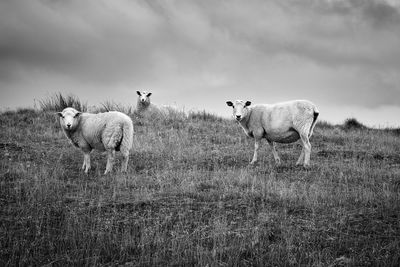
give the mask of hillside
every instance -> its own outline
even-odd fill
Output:
[[[358,265],[399,266],[400,260],[400,145],[398,132],[378,130],[334,127],[326,123],[317,124],[312,140],[311,169],[294,166],[301,149],[299,144],[277,145],[283,166],[275,167],[267,142],[263,141],[257,166],[248,166],[253,150],[253,140],[246,138],[236,123],[205,113],[194,113],[188,116],[172,111],[168,116],[152,118],[132,116],[135,129],[134,146],[126,175],[115,171],[120,167],[119,157],[112,175],[103,175],[107,156],[96,151],[92,153],[92,171],[86,176],[80,169],[83,159],[82,153],[71,145],[63,134],[53,112],[23,109],[0,113],[0,265],[110,265],[125,264],[134,266],[199,265],[203,266],[262,265],[278,266],[299,265],[329,266]]]

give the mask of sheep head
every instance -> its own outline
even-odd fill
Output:
[[[248,107],[252,104],[251,103],[250,101],[237,100],[233,103],[232,101],[228,101],[226,102],[229,107],[230,105],[233,109],[233,117],[239,122],[244,118],[246,117],[249,111]]]
[[[152,94],[150,91],[149,93],[145,91],[139,92],[141,91],[137,91],[137,93],[139,97],[139,102],[143,104],[147,103],[150,104],[150,97]]]
[[[63,129],[67,131],[73,131],[78,126],[79,122],[79,118],[82,113],[73,108],[69,107],[67,107],[61,112],[57,112],[60,118],[60,123]]]

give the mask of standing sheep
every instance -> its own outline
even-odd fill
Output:
[[[253,158],[250,164],[257,162],[257,152],[262,138],[265,138],[272,147],[272,151],[276,164],[280,165],[280,159],[275,148],[275,142],[280,143],[293,143],[300,139],[303,147],[299,158],[296,165],[302,165],[305,167],[309,167],[311,147],[309,140],[313,132],[319,112],[314,104],[305,100],[297,100],[273,104],[261,104],[252,106],[250,101],[235,100],[235,104],[227,100],[227,105],[233,107],[233,115],[243,129],[246,135],[255,139],[254,153]]]
[[[129,158],[129,154],[133,141],[133,124],[131,118],[120,112],[114,111],[96,114],[84,113],[78,111],[73,108],[69,107],[60,112],[56,113],[60,116],[60,124],[67,138],[71,141],[73,145],[81,149],[84,154],[84,159],[82,168],[87,174],[90,168],[90,152],[94,149],[101,151],[107,151],[108,155],[106,169],[104,175],[112,170],[115,156],[115,151],[121,151],[123,158],[121,169],[122,172],[126,172]]]

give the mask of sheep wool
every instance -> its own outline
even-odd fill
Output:
[[[151,103],[150,97],[152,94],[151,92],[141,91],[143,92],[137,91],[138,96],[136,110],[137,112],[142,113],[146,111],[147,110],[151,110],[153,105]]]
[[[137,91],[138,97],[136,107],[136,113],[142,116],[162,116],[168,114],[167,110],[165,107],[156,105],[157,104],[152,103],[150,97],[152,94],[151,92],[141,91],[143,92]]]
[[[58,113],[60,117],[60,123],[65,135],[71,142],[75,146],[81,149],[84,154],[84,160],[82,168],[87,174],[90,168],[90,152],[94,149],[100,151],[107,151],[107,164],[105,174],[111,171],[113,166],[116,151],[120,151],[123,156],[121,171],[126,172],[129,158],[129,154],[133,143],[133,124],[130,117],[123,113],[115,111],[95,114],[80,112],[73,108],[69,107]]]
[[[296,100],[272,104],[267,104],[251,105],[250,101],[235,100],[235,102],[227,101],[227,105],[233,107],[233,116],[242,128],[247,136],[255,139],[253,158],[251,164],[257,162],[257,152],[259,148],[261,139],[265,138],[272,147],[272,151],[276,164],[280,165],[280,159],[275,148],[275,143],[292,143],[300,140],[303,147],[299,158],[296,164],[298,165],[303,164],[304,167],[308,167],[310,159],[311,145],[309,139],[312,135],[319,113],[315,105],[309,101],[305,100]]]

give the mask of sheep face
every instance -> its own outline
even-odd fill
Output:
[[[137,91],[137,93],[139,96],[139,101],[142,103],[146,103],[148,102],[149,104],[150,100],[150,97],[152,93],[148,93],[145,91],[139,92],[141,91]]]
[[[75,129],[79,123],[79,117],[81,114],[82,113],[72,108],[66,108],[61,112],[56,113],[59,115],[60,119],[60,123],[63,128],[68,131],[71,131]]]
[[[249,101],[236,100],[234,103],[230,101],[228,101],[226,102],[229,107],[230,105],[233,109],[233,117],[239,122],[244,118],[246,117],[249,111],[249,108],[248,108],[251,104],[251,102]]]

